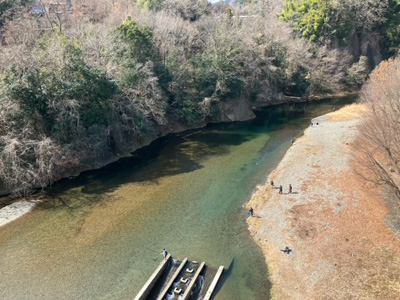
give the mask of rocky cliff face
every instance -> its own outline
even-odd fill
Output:
[[[353,57],[355,61],[359,60],[360,56],[364,56],[368,57],[369,64],[372,70],[374,68],[381,62],[382,58],[380,43],[381,36],[377,33],[363,33],[357,34],[357,32],[354,32],[351,38],[348,48]]]

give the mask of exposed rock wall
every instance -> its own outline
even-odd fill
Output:
[[[364,56],[368,57],[369,64],[372,70],[380,63],[382,59],[380,44],[380,40],[381,38],[378,33],[373,33],[373,32],[357,34],[357,32],[354,32],[351,38],[348,48],[353,57],[355,61],[359,60],[360,56]]]

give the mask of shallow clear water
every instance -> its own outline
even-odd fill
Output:
[[[205,261],[211,266],[223,265],[230,270],[223,275],[223,285],[217,291],[216,299],[229,300],[241,299],[252,300],[269,299],[269,284],[267,280],[267,269],[261,252],[249,235],[246,224],[247,213],[242,206],[250,197],[257,184],[263,183],[290,146],[290,140],[300,135],[309,124],[311,118],[331,111],[333,106],[339,107],[342,103],[325,101],[314,104],[301,104],[270,108],[259,112],[257,119],[247,122],[212,125],[204,129],[167,136],[140,150],[133,157],[121,160],[100,170],[87,172],[75,179],[62,181],[48,191],[46,204],[32,213],[0,229],[0,299],[132,299],[162,260],[161,252],[164,247],[178,260],[187,257],[192,260]]]

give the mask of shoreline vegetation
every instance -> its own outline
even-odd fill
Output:
[[[38,202],[41,202],[40,190],[38,188],[37,192],[32,194],[28,199],[25,197],[10,197],[10,194],[0,195],[0,227],[5,225],[28,213],[33,210],[36,206]],[[359,95],[355,93],[347,93],[346,92],[333,95],[327,98],[314,97],[310,98],[284,96],[287,103],[291,102],[296,103],[311,101],[317,101],[325,99],[333,99],[346,98]],[[109,164],[98,167],[100,168],[86,169],[84,171],[99,169]],[[185,130],[190,130],[193,128],[189,128]],[[236,121],[242,121],[241,119]],[[174,131],[179,133],[180,131]],[[36,194],[39,197],[35,197]],[[278,105],[283,105],[281,104],[275,104]],[[113,161],[108,163],[110,163],[115,162]],[[271,104],[270,106],[275,106]]]
[[[363,157],[356,151],[359,134],[356,127],[363,121],[364,104],[352,104],[339,110],[314,119],[313,126],[306,129],[303,136],[296,140],[277,167],[268,177],[265,184],[257,188],[248,204],[248,208],[254,207],[254,217],[248,218],[249,229],[254,239],[263,251],[269,271],[269,278],[272,284],[272,299],[397,299],[399,294],[400,280],[400,243],[391,230],[385,224],[390,206],[386,206],[381,187],[366,180],[369,170],[363,166]],[[287,246],[294,251],[288,254],[281,252]],[[293,185],[293,193],[289,194],[288,185]],[[279,185],[283,185],[283,195],[279,194]],[[270,183],[271,179],[276,184],[273,188]]]
[[[241,113],[237,112],[231,112],[230,119],[223,119],[219,121],[214,120],[213,122],[204,122],[189,126],[174,124],[168,124],[168,130],[163,131],[163,133],[148,140],[144,141],[142,145],[138,145],[128,154],[119,156],[115,156],[103,161],[98,161],[96,166],[85,166],[78,168],[72,174],[68,174],[68,176],[62,177],[51,184],[54,184],[60,180],[71,178],[75,178],[85,171],[100,169],[117,161],[122,158],[131,156],[136,151],[147,146],[158,139],[172,133],[178,133],[195,129],[200,129],[209,125],[207,124],[229,122],[238,122],[247,121],[256,117],[254,113],[255,110],[263,109],[274,106],[285,105],[292,103],[299,103],[332,99],[344,99],[359,96],[359,92],[347,92],[343,91],[335,94],[328,94],[324,96],[318,96],[300,97],[283,95],[280,101],[271,100],[270,103],[254,107],[247,107],[246,111]],[[11,191],[7,191],[4,185],[0,181],[0,209],[5,206],[9,205],[17,201],[15,199],[25,198],[22,195],[13,195]],[[48,187],[38,187],[32,187],[29,193],[34,195]]]

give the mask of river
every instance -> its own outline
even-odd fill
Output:
[[[216,299],[229,300],[269,300],[268,272],[261,252],[249,234],[246,224],[247,213],[243,206],[250,198],[257,185],[263,183],[290,146],[290,140],[300,135],[310,123],[310,119],[326,113],[350,100],[300,104],[293,104],[260,110],[253,121],[210,125],[203,129],[168,135],[139,150],[132,156],[98,170],[86,172],[72,180],[63,180],[48,190],[44,204],[34,211],[12,223],[0,228],[0,299],[132,299],[162,260],[161,252],[164,247],[178,260],[187,257],[191,260],[206,261],[208,265],[216,267],[223,265],[229,269],[222,278],[223,285],[217,290]]]

